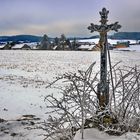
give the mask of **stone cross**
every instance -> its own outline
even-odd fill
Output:
[[[96,31],[99,32],[100,36],[99,44],[101,52],[100,73],[100,83],[98,85],[98,93],[97,97],[99,101],[99,106],[102,107],[106,107],[104,106],[108,105],[109,99],[109,83],[107,79],[107,49],[108,45],[107,36],[107,32],[111,31],[112,30],[117,32],[121,27],[122,26],[117,23],[119,22],[112,23],[114,24],[109,24],[109,25],[107,24],[108,20],[107,21],[109,11],[104,8],[99,13],[101,17],[101,21],[100,19],[101,24],[100,25],[96,25],[92,23],[90,25],[88,28],[91,32],[91,33]]]

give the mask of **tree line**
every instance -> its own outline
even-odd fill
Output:
[[[42,39],[40,43],[41,44],[38,44],[37,48],[41,50],[76,50],[78,47],[79,46],[77,40],[76,42],[76,38],[75,38],[71,41],[70,39],[66,38],[67,37],[63,34],[61,34],[60,38],[57,37],[55,38],[51,41],[47,35],[45,34]]]

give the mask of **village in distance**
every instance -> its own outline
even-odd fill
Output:
[[[99,51],[100,49],[98,42],[99,44],[99,36],[97,35],[95,36],[82,38],[78,37],[67,37],[63,34],[59,35],[61,36],[59,37],[52,38],[45,34],[46,35],[40,36],[27,35],[7,36],[1,36],[0,39],[0,50],[65,50],[69,51],[71,50],[78,51],[76,50],[83,51]],[[139,50],[140,50],[140,33],[138,32],[119,32],[112,35],[108,36],[108,47],[111,51],[113,49],[117,50],[128,51],[134,50],[132,51]]]

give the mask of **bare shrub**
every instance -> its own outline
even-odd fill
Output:
[[[127,131],[131,131],[140,132],[139,122],[140,124],[140,70],[136,67],[125,67],[122,69],[116,65],[111,68],[111,72],[108,72],[109,81],[110,85],[109,98],[109,103],[103,111],[99,105],[98,99],[97,86],[99,82],[99,73],[94,73],[93,69],[95,64],[94,62],[86,71],[78,71],[78,73],[66,73],[61,76],[57,77],[56,80],[48,85],[47,88],[54,88],[58,92],[51,95],[46,95],[45,99],[47,106],[49,117],[47,121],[43,123],[43,128],[46,132],[46,138],[58,139],[63,140],[71,140],[75,134],[77,130],[81,129],[82,133],[82,137],[83,139],[84,128],[89,127],[96,127],[107,132],[107,133],[115,135],[121,135]]]
[[[110,99],[110,110],[117,116],[119,123],[124,124],[126,127],[127,125],[127,130],[133,130],[135,131],[139,129],[140,119],[140,70],[137,68],[140,68],[136,66],[134,67],[124,67],[123,69],[121,68],[114,68],[113,71],[114,78],[113,76],[114,84],[114,88],[112,89],[110,89],[110,97],[114,92],[114,97],[113,95]]]

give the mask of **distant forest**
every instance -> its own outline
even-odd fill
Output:
[[[111,39],[129,39],[136,40],[140,40],[140,32],[119,32],[117,33],[113,34],[115,35],[110,36]]]
[[[41,41],[43,36],[41,37],[42,36],[28,35],[18,35],[14,36],[0,36],[0,42],[5,42],[12,41],[16,42],[20,41],[27,42],[39,42]],[[136,40],[140,40],[140,32],[120,32],[116,33],[112,35],[111,35],[107,38],[114,39],[129,39]],[[83,37],[85,38],[76,37],[75,39],[79,40],[80,39],[88,39],[99,38],[99,36],[93,36],[89,37]],[[53,39],[55,38],[49,37],[50,42],[51,40],[55,40]],[[72,40],[75,38],[73,37],[68,38],[71,40]]]
[[[41,36],[27,35],[17,35],[15,36],[0,36],[0,41],[3,42],[7,42],[11,41],[16,42],[20,41],[29,42],[40,42],[42,38]]]

